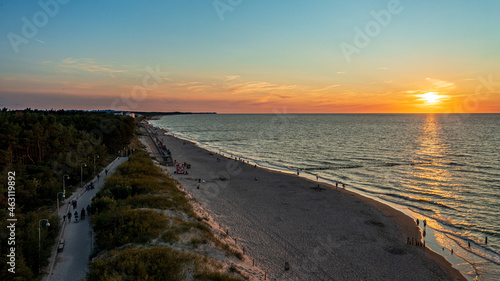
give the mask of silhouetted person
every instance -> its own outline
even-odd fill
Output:
[[[487,244],[488,238],[486,235],[485,240],[485,244]]]

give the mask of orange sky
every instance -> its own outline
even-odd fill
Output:
[[[38,27],[34,34],[26,34],[22,19],[41,10],[37,2],[21,5],[15,1],[4,3],[0,12],[4,24],[0,26],[0,33],[7,34],[0,42],[0,106],[12,109],[36,108],[41,109],[110,109],[132,111],[178,111],[232,113],[271,113],[275,112],[306,113],[472,113],[500,112],[500,43],[498,13],[499,1],[456,1],[452,4],[442,1],[401,1],[391,10],[384,1],[370,1],[360,6],[347,1],[333,1],[315,5],[300,1],[288,1],[286,5],[270,1],[246,2],[221,18],[209,2],[194,6],[186,2],[159,2],[151,6],[138,2],[124,2],[119,6],[106,2],[91,1],[84,2],[72,1],[61,7],[48,23]]]

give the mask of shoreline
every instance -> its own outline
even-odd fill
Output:
[[[389,246],[389,252],[396,255],[401,251],[401,256],[411,255],[420,259],[425,262],[430,259],[439,267],[446,276],[448,280],[467,280],[457,269],[453,268],[451,263],[442,256],[428,248],[417,247],[406,243],[407,237],[412,237],[420,241],[422,238],[420,229],[412,218],[391,206],[349,190],[336,189],[332,184],[320,182],[321,189],[312,192],[312,186],[319,184],[312,180],[292,174],[278,171],[263,167],[254,168],[253,166],[214,153],[204,148],[197,146],[196,143],[170,135],[164,135],[165,130],[159,129],[161,133],[159,136],[173,153],[174,159],[179,159],[180,162],[185,162],[179,158],[193,158],[193,152],[188,156],[184,148],[189,148],[189,150],[197,150],[195,154],[202,154],[209,155],[209,158],[220,158],[229,163],[234,161],[235,165],[244,170],[250,170],[255,169],[256,174],[263,174],[263,177],[270,177],[290,180],[294,183],[302,186],[307,185],[311,188],[299,191],[306,192],[308,196],[315,193],[330,193],[329,196],[343,194],[343,196],[352,200],[360,202],[365,205],[374,208],[384,216],[387,220],[383,222],[376,220],[371,221],[372,225],[387,227],[395,227],[397,231],[391,231],[392,239],[397,241],[391,241],[392,246]],[[181,175],[174,175],[174,178],[180,181],[186,191],[195,198],[201,198],[194,188],[192,179],[187,179],[191,174],[187,176]],[[212,214],[223,216],[220,212],[212,210],[210,204],[210,198],[202,198],[203,207],[208,209]],[[210,181],[207,188],[216,187],[216,182]],[[247,245],[255,244],[248,240]],[[170,146],[176,142],[175,149]],[[320,258],[314,262],[323,262]],[[210,169],[214,165],[210,165],[206,168]],[[349,229],[346,229],[345,233],[349,234]],[[173,169],[168,170],[173,174]],[[198,165],[195,161],[192,165]],[[353,203],[349,202],[348,207]],[[388,219],[392,223],[387,223]],[[333,246],[337,250],[337,245]],[[231,176],[228,180],[232,181]],[[219,192],[215,195],[220,196]],[[193,173],[194,176],[199,173]]]

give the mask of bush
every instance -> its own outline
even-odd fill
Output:
[[[159,280],[180,281],[189,280],[188,275],[188,271],[194,271],[194,280],[215,281],[240,281],[244,279],[232,277],[227,274],[218,272],[213,272],[207,268],[208,258],[202,258],[198,255],[178,251],[168,247],[161,247],[160,246],[142,249],[130,248],[119,251],[114,251],[90,263],[89,270],[87,274],[87,281],[130,280]]]
[[[109,254],[92,262],[89,267],[89,272],[87,275],[87,281],[124,280],[170,280],[174,281],[179,280],[187,280],[187,273],[183,268],[193,261],[193,256],[181,253],[173,249],[166,247],[154,247],[145,249],[135,249],[131,248],[120,251],[113,251]]]
[[[94,216],[94,229],[96,236],[96,241],[97,245],[100,250],[111,249],[130,243],[145,243],[159,236],[161,232],[167,225],[167,219],[160,213],[150,210],[142,210],[126,208],[127,209],[120,209],[107,211]]]
[[[91,210],[92,214],[96,214],[104,212],[111,210],[113,210],[116,208],[117,204],[116,200],[113,199],[107,196],[103,196],[105,197],[94,197],[92,201]]]

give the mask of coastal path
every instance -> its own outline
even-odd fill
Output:
[[[64,239],[65,243],[64,249],[60,252],[57,251],[59,241],[56,245],[50,261],[49,273],[44,280],[49,281],[56,281],[79,280],[85,278],[88,268],[89,257],[93,249],[93,240],[92,229],[90,225],[90,216],[87,215],[85,219],[75,223],[74,216],[69,223],[67,218],[62,224],[61,234],[59,239]],[[63,215],[71,212],[73,215],[75,211],[70,203],[73,199],[77,200],[77,209],[79,215],[82,208],[85,208],[91,204],[91,200],[104,184],[104,179],[114,173],[117,167],[122,163],[128,160],[128,157],[119,157],[107,167],[108,171],[107,176],[104,170],[100,173],[100,179],[93,178],[95,188],[91,190],[80,189],[75,192],[72,197],[65,200],[63,206],[60,208],[59,215],[62,220]]]

